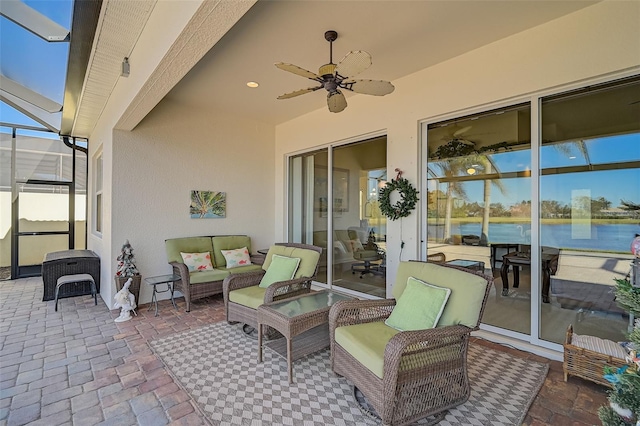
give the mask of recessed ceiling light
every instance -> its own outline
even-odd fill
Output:
[[[249,82],[247,82],[246,85],[251,88],[255,88],[259,87],[259,84],[257,82],[251,81]]]
[[[571,160],[576,159],[576,156],[570,156],[569,159]]]

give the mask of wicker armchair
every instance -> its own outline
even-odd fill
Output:
[[[441,252],[435,252],[437,253],[428,254],[427,256],[427,260],[428,262],[441,263],[445,263],[446,261],[446,257],[445,253]]]
[[[322,247],[296,243],[278,243],[269,249],[261,271],[229,276],[223,281],[223,292],[227,322],[232,323],[239,322],[257,329],[257,315],[256,310],[259,305],[308,293],[311,291],[311,283],[317,272],[319,259],[322,252]],[[300,265],[293,279],[274,283],[267,288],[258,287],[271,262],[271,258],[275,254],[291,257],[301,257]]]
[[[427,262],[400,262],[393,293],[396,299],[339,301],[331,308],[329,318],[331,353],[331,368],[337,374],[345,377],[360,391],[379,416],[383,425],[405,425],[429,416],[435,416],[434,423],[445,417],[447,410],[465,402],[471,396],[467,370],[467,352],[470,333],[478,329],[493,279],[488,276],[455,267]],[[410,276],[434,285],[451,289],[451,294],[436,328],[413,331],[398,331],[386,325],[383,321],[390,316]]]

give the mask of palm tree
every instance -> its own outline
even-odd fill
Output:
[[[208,213],[210,213],[220,217],[224,217],[226,208],[226,200],[225,193],[212,191],[192,191],[190,210],[191,215],[198,215],[201,219]]]

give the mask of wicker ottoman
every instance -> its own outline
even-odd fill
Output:
[[[570,375],[580,377],[587,380],[610,387],[610,383],[604,379],[604,367],[609,366],[614,368],[618,368],[627,365],[625,361],[626,352],[620,345],[615,342],[592,336],[580,336],[573,333],[572,325],[569,325],[564,346],[564,360],[563,365],[564,377],[565,383]]]
[[[95,283],[96,291],[100,293],[100,259],[96,253],[90,250],[64,250],[45,254],[42,266],[42,275],[44,287],[43,301],[55,300],[55,293],[58,279],[64,275],[89,274],[93,277]],[[59,299],[61,298],[92,294],[91,285],[87,282],[66,285],[60,289]]]

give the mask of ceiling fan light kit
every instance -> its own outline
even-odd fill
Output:
[[[381,96],[394,92],[394,87],[389,81],[375,80],[353,79],[352,77],[368,69],[372,63],[370,54],[364,51],[351,51],[337,64],[333,63],[332,43],[337,39],[338,35],[336,31],[330,30],[325,32],[325,38],[330,44],[330,59],[329,63],[321,66],[317,74],[292,64],[280,62],[274,65],[278,68],[317,82],[319,86],[299,90],[281,95],[276,99],[287,99],[324,88],[327,92],[327,103],[329,111],[336,113],[344,110],[347,106],[346,98],[340,89],[351,91],[356,93]]]

